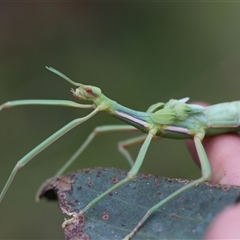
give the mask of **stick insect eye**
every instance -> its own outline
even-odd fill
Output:
[[[84,89],[86,93],[86,95],[90,96],[91,97],[95,97],[95,98],[99,97],[99,96],[101,93],[101,89],[97,87],[91,86],[87,86],[85,87],[84,88]]]

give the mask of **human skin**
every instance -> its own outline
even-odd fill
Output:
[[[240,186],[240,137],[238,133],[228,133],[225,134],[214,136],[204,138],[203,143],[205,149],[210,162],[212,174],[210,182],[215,184],[219,183],[222,184],[235,185]],[[210,225],[206,233],[205,234],[204,239],[240,239],[240,202],[228,207],[221,212],[214,220]],[[186,142],[189,150],[194,160],[199,167],[199,160],[192,140],[187,140]],[[202,103],[197,103],[197,104],[206,106],[206,104]]]

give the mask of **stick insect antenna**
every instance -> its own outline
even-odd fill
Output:
[[[79,83],[77,83],[75,82],[65,75],[59,71],[51,67],[46,66],[46,70],[47,69],[52,72],[56,74],[61,77],[67,81],[71,84],[77,87],[79,87],[83,85]]]

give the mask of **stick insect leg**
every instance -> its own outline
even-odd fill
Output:
[[[98,134],[106,133],[110,132],[125,131],[139,131],[139,130],[132,126],[126,125],[103,125],[105,126],[100,126],[95,128],[85,141],[83,143],[72,156],[57,172],[55,175],[56,176],[62,175],[66,170],[77,158],[87,147],[93,140]]]
[[[146,134],[143,135],[121,141],[118,144],[118,149],[127,160],[132,168],[133,164],[134,166],[134,161],[132,157],[127,149],[130,147],[144,142],[145,138],[146,138]],[[158,139],[159,139],[159,137],[155,137],[154,135],[153,140]]]
[[[141,147],[135,162],[130,171],[128,172],[127,177],[123,179],[110,188],[108,190],[101,194],[90,202],[87,206],[72,218],[67,220],[63,222],[62,226],[63,228],[67,225],[71,223],[76,217],[83,214],[90,208],[107,195],[114,190],[131,180],[134,179],[140,168],[142,164],[149,146],[153,137],[156,135],[157,130],[153,129],[148,133],[148,134],[145,139],[144,142]]]
[[[73,128],[87,120],[97,113],[99,111],[97,107],[96,109],[86,116],[85,117],[76,119],[72,121],[53,134],[33,149],[21,159],[18,161],[11,173],[1,193],[0,194],[0,202],[1,202],[3,198],[15,176],[18,170],[24,166],[26,164],[34,157],[59,138],[69,131]]]
[[[166,198],[161,201],[148,210],[147,212],[141,220],[136,226],[131,233],[127,235],[123,240],[127,240],[133,237],[135,233],[139,230],[144,223],[151,214],[158,210],[158,208],[165,204],[166,203],[173,198],[196,185],[204,182],[210,179],[211,173],[211,169],[209,161],[201,141],[203,137],[196,135],[193,140],[195,144],[200,161],[201,167],[202,177],[194,181],[193,181],[185,186],[174,192]]]
[[[1,105],[0,106],[0,111],[6,108],[17,107],[15,106],[33,105],[44,105],[61,106],[71,107],[84,108],[94,108],[94,106],[93,105],[85,104],[80,104],[72,101],[66,100],[55,100],[37,99],[29,99],[27,100],[16,100],[7,102]]]

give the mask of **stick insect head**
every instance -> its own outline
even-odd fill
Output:
[[[82,83],[82,85],[75,89],[71,89],[71,91],[75,97],[81,100],[90,101],[95,102],[95,100],[99,99],[102,93],[100,88],[94,86],[88,85],[83,85]]]
[[[60,72],[57,70],[51,67],[45,67],[49,70],[54,73],[58,75],[67,81],[71,84],[77,87],[74,91],[74,89],[71,89],[71,91],[75,97],[81,100],[88,101],[96,102],[101,96],[102,93],[100,88],[93,86],[89,85],[85,85],[73,81],[65,75]]]

